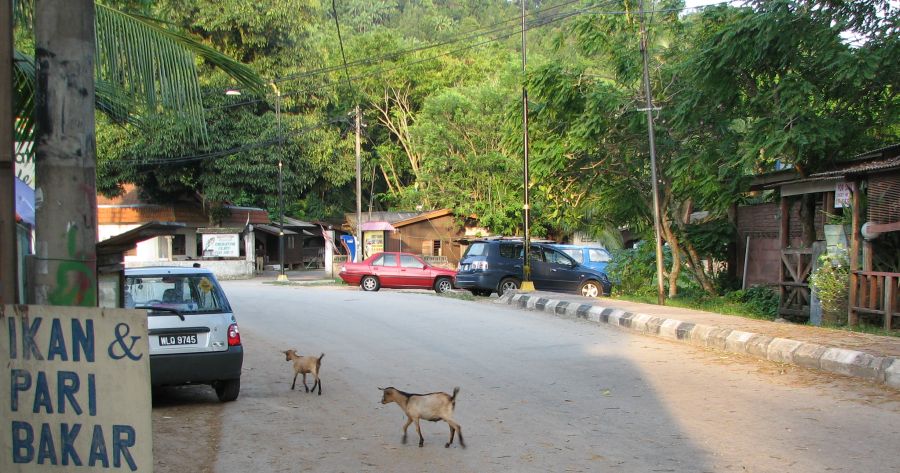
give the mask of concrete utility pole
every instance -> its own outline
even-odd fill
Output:
[[[96,168],[94,66],[94,0],[35,0],[36,97],[36,192],[36,251],[32,302],[38,304],[88,306],[97,306],[96,252],[97,228],[95,173]]]
[[[356,219],[357,223],[356,230],[356,256],[354,261],[361,261],[361,256],[363,252],[362,246],[361,217],[361,148],[360,133],[361,135],[360,110],[359,105],[355,106],[355,127],[356,131],[355,142],[356,172]]]
[[[654,219],[658,295],[658,304],[664,305],[665,301],[664,276],[663,277],[664,267],[661,228],[661,215],[659,199],[655,139],[652,98],[648,66],[648,52],[647,35],[644,20],[644,5],[643,0],[640,3],[640,15],[641,51],[643,59],[643,78],[646,98],[651,166],[653,214]]]
[[[18,275],[17,274],[15,206],[15,180],[13,123],[14,119],[12,101],[13,94],[12,79],[13,50],[12,17],[12,5],[10,1],[1,1],[0,6],[0,116],[3,120],[0,129],[0,305],[16,303]]]

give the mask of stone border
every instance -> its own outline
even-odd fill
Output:
[[[881,357],[857,351],[804,342],[700,324],[695,324],[673,319],[655,317],[645,314],[628,312],[621,309],[590,304],[582,304],[519,293],[508,293],[496,301],[527,310],[537,310],[560,316],[574,317],[623,328],[635,332],[736,353],[749,355],[781,363],[786,363],[848,376],[858,377],[900,389],[900,359],[892,357]]]

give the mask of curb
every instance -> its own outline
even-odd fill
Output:
[[[707,325],[684,322],[676,319],[663,318],[592,304],[571,302],[517,293],[507,293],[499,298],[496,303],[510,305],[526,310],[537,310],[560,316],[574,317],[623,328],[634,332],[735,353],[748,355],[780,363],[785,363],[864,379],[900,389],[900,359],[893,357],[881,357],[857,351],[769,336]]]

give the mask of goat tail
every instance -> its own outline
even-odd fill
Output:
[[[321,366],[322,358],[323,358],[325,354],[323,353],[322,352],[320,356],[317,360],[316,366],[317,364],[317,369]]]
[[[450,400],[451,400],[451,402],[455,407],[455,400],[460,389],[458,386],[453,389],[453,393]]]

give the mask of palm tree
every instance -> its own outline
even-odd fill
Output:
[[[172,29],[161,21],[144,15],[122,11],[98,2],[95,6],[95,64],[96,107],[116,122],[140,125],[142,116],[158,113],[175,113],[185,121],[192,141],[202,143],[208,141],[196,64],[197,58],[224,71],[242,86],[257,91],[265,90],[265,82],[247,66],[228,57],[183,32]],[[34,54],[16,49],[15,54],[14,75],[16,134],[18,143],[31,142],[34,135],[34,108],[35,74]],[[34,0],[15,2],[17,29],[28,35],[34,16]]]

